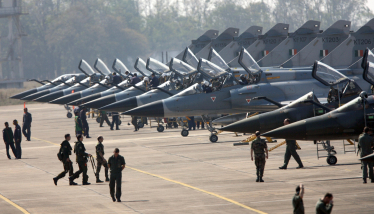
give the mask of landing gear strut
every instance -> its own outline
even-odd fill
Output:
[[[318,141],[320,142],[315,141],[315,143],[317,146],[317,156],[318,159],[322,157],[326,157],[327,158],[326,160],[329,165],[335,165],[337,162],[337,157],[335,156],[337,152],[336,151],[334,148],[334,146],[331,146],[329,139],[328,141]],[[327,152],[327,156],[321,156],[319,155],[319,151],[325,151]],[[322,145],[322,149],[319,149],[318,147],[319,147],[318,145]]]
[[[217,142],[218,140],[218,136],[217,136],[218,134],[216,129],[212,126],[212,122],[210,118],[206,117],[203,115],[202,114],[202,119],[206,126],[209,132],[210,130],[211,134],[209,138],[209,140],[213,143]],[[209,121],[209,125],[208,123]]]
[[[68,105],[64,105],[64,108],[68,111],[66,116],[68,117],[66,118],[72,118],[72,114],[71,111],[72,111],[70,107]]]

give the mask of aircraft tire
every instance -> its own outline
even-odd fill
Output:
[[[187,137],[189,135],[189,131],[185,129],[184,128],[181,132],[181,134],[183,137]]]
[[[326,160],[329,165],[335,165],[337,163],[337,159],[336,156],[329,156],[329,158],[328,156]]]
[[[72,118],[72,113],[70,112],[67,113],[67,118]]]
[[[138,126],[139,128],[143,128],[144,126],[145,125],[141,122],[138,122]]]
[[[163,127],[165,126],[159,125],[157,128],[158,133],[159,132],[163,132],[165,128]]]
[[[101,119],[101,117],[97,117],[96,120],[97,123],[100,123]]]
[[[218,140],[218,136],[214,134],[211,134],[209,138],[209,140],[213,143],[217,142]]]

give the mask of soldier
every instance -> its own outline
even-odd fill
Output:
[[[240,77],[239,84],[242,85],[248,85],[248,81],[245,76],[246,75],[241,74]]]
[[[366,127],[364,129],[364,133],[361,135],[360,135],[358,143],[358,152],[360,152],[360,156],[361,158],[371,154],[373,153],[373,149],[372,148],[374,145],[373,139],[370,135],[372,134],[372,130],[370,128]],[[363,174],[363,182],[364,184],[367,183],[367,179],[368,175],[367,172],[367,168],[369,168],[369,178],[371,179],[371,183],[374,183],[373,170],[373,163],[371,162],[365,161],[361,161],[361,163]]]
[[[293,198],[292,202],[294,210],[293,211],[294,214],[304,214],[305,212],[303,202],[304,188],[303,184],[299,184],[296,189],[296,193]]]
[[[80,133],[77,137],[78,142],[75,142],[74,151],[75,154],[76,152],[76,161],[78,164],[79,168],[80,169],[71,176],[69,178],[70,183],[71,183],[75,180],[74,179],[78,178],[81,173],[83,173],[82,185],[90,185],[90,183],[88,183],[87,168],[87,157],[91,157],[91,154],[89,154],[85,152],[86,150],[84,145],[82,141],[83,141],[83,137]]]
[[[117,85],[122,82],[122,78],[119,76],[117,76],[116,72],[113,72],[113,81],[112,82],[113,86]]]
[[[111,127],[111,124],[107,116],[107,115],[106,111],[100,111],[101,118],[100,119],[100,127],[103,127],[103,122],[105,121],[109,127],[110,125]]]
[[[287,169],[288,164],[291,157],[292,156],[293,156],[295,160],[299,165],[297,168],[298,169],[303,168],[303,165],[301,160],[297,152],[296,151],[297,147],[296,142],[295,140],[287,140],[286,138],[286,152],[284,158],[284,165],[278,168],[281,169]],[[286,125],[290,124],[290,119],[286,118],[284,121],[284,125]]]
[[[14,134],[14,138],[15,146],[17,154],[17,159],[21,159],[22,151],[21,147],[22,135],[21,129],[19,125],[18,126],[18,122],[19,121],[15,120],[13,121],[13,125],[15,125]]]
[[[132,116],[132,122],[131,122],[134,126],[135,130],[133,131],[135,132],[139,130],[137,119],[138,121],[138,117],[136,116]]]
[[[108,166],[110,169],[110,182],[109,184],[110,188],[110,192],[113,202],[115,202],[117,198],[117,203],[122,201],[120,199],[121,195],[121,191],[122,175],[122,171],[125,167],[126,164],[123,156],[119,155],[119,149],[115,147],[114,154],[108,160]],[[114,195],[115,191],[115,185],[116,187],[116,199],[115,199]]]
[[[65,137],[65,139],[61,144],[58,155],[59,158],[63,163],[64,172],[63,170],[57,177],[53,178],[54,183],[57,187],[57,183],[59,179],[65,177],[66,173],[69,172],[69,176],[72,176],[73,174],[73,167],[72,162],[69,157],[71,154],[72,147],[71,146],[69,142],[71,139],[71,138],[70,134],[66,134]],[[69,185],[76,185],[78,184],[70,180]]]
[[[24,135],[25,136],[27,141],[30,141],[31,133],[31,129],[30,131],[31,127],[32,117],[30,113],[29,113],[27,108],[24,108],[23,123],[22,131]]]
[[[253,152],[255,155],[255,159],[256,171],[257,177],[256,182],[264,182],[264,180],[262,178],[264,173],[264,169],[266,161],[267,158],[268,160],[268,151],[266,141],[260,138],[260,132],[258,131],[257,130],[255,134],[257,138],[253,141],[252,140],[251,149],[251,159],[253,162]],[[266,156],[265,154],[266,152]]]
[[[116,130],[120,130],[119,127],[119,116],[118,112],[112,112],[112,122],[110,130],[113,130],[114,124],[116,125]]]
[[[83,108],[80,112],[80,117],[82,125],[83,132],[85,137],[88,138],[90,138],[89,133],[89,126],[87,121],[86,112],[87,114],[87,109],[88,108],[84,107]]]
[[[6,146],[6,151],[8,159],[11,159],[11,157],[9,153],[9,146],[10,146],[15,157],[17,160],[17,152],[14,146],[13,137],[13,132],[11,128],[9,126],[8,122],[5,122],[5,128],[3,130],[3,139]]]
[[[319,199],[316,204],[316,214],[330,214],[332,212],[333,204],[333,195],[330,193],[326,193],[324,197]]]
[[[79,116],[79,112],[76,112],[74,111],[75,116],[74,120],[75,118],[75,132],[76,136],[81,135],[82,133],[82,124]]]
[[[99,175],[101,168],[102,164],[105,168],[105,174],[106,180],[104,181],[108,182],[109,181],[108,174],[108,167],[106,159],[104,157],[104,147],[102,143],[104,139],[102,136],[100,136],[97,138],[98,142],[96,146],[97,165],[96,179],[96,183],[100,183],[104,182],[99,179]]]
[[[338,90],[333,88],[333,85],[332,87],[331,85],[330,90],[328,94],[328,98],[327,99],[328,103],[336,101],[338,98]]]

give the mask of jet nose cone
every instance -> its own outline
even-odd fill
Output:
[[[231,124],[219,129],[219,130],[226,131],[234,132],[247,133],[255,133],[256,131],[260,131],[260,117],[257,115],[252,117],[236,122]]]
[[[78,92],[76,93],[69,94],[54,100],[53,100],[48,103],[55,104],[66,104],[70,102],[78,99],[81,98],[81,93]]]
[[[306,122],[307,121],[303,120],[284,126],[278,128],[262,134],[262,136],[278,138],[286,139],[299,140],[303,140],[307,138],[306,129]]]
[[[18,94],[14,95],[9,98],[13,99],[20,99],[29,95],[33,94],[37,92],[37,89],[31,89],[26,91],[25,91]]]
[[[138,107],[137,102],[137,101],[136,97],[132,97],[130,98],[113,103],[100,108],[98,109],[101,110],[109,111],[120,112],[124,112],[132,109]]]
[[[22,98],[20,99],[23,100],[31,101],[45,95],[50,93],[50,91],[48,90],[42,90],[44,91],[37,92],[29,95]]]
[[[48,102],[56,99],[63,96],[63,91],[57,91],[55,92],[54,92],[50,94],[45,95],[34,100],[34,101],[41,102]]]
[[[89,102],[82,104],[82,105],[86,107],[91,108],[97,109],[106,105],[116,102],[116,98],[114,93],[113,95],[106,96],[98,99],[93,100]]]
[[[164,116],[164,112],[163,101],[161,100],[159,101],[158,101],[141,106],[125,112],[124,114],[129,115],[135,116],[154,117],[159,117],[163,118]]]
[[[99,98],[101,97],[101,93],[96,93],[98,94],[95,94],[85,97],[75,100],[67,104],[68,105],[73,105],[75,106],[86,103]]]

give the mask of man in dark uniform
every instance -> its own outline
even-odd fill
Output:
[[[81,135],[82,133],[82,125],[81,120],[79,116],[79,112],[74,112],[75,116],[74,118],[75,120],[75,132],[76,136]]]
[[[333,206],[333,195],[330,193],[326,193],[324,197],[319,199],[316,204],[316,214],[330,214],[332,212]]]
[[[25,136],[27,141],[30,141],[31,133],[31,129],[30,131],[31,127],[32,117],[30,113],[29,113],[27,108],[24,108],[23,123],[22,131],[24,135]]]
[[[96,183],[100,183],[104,182],[99,179],[99,175],[101,168],[102,164],[105,168],[105,175],[106,179],[105,181],[109,182],[108,173],[108,167],[106,159],[104,157],[104,147],[102,143],[104,139],[102,136],[100,136],[97,138],[98,142],[96,146],[97,167],[96,176]]]
[[[65,177],[66,173],[69,172],[69,176],[72,176],[73,174],[73,167],[72,162],[69,157],[71,154],[71,152],[72,148],[69,142],[71,138],[70,134],[66,134],[65,136],[65,140],[62,142],[59,150],[59,154],[61,155],[64,171],[61,172],[57,177],[53,178],[54,183],[57,187],[57,184],[58,180],[64,177]],[[76,185],[78,184],[70,180],[69,185]]]
[[[251,159],[253,162],[253,152],[255,155],[255,159],[256,171],[257,177],[256,182],[264,182],[264,180],[262,178],[264,173],[264,169],[266,161],[267,158],[268,160],[268,151],[266,141],[260,138],[260,132],[258,131],[257,130],[255,134],[257,138],[253,141],[252,140],[251,149]]]
[[[14,126],[15,124],[14,137],[15,146],[17,153],[16,159],[17,157],[17,159],[21,159],[22,151],[21,146],[22,136],[22,132],[17,120],[14,120],[13,123]]]
[[[139,130],[137,119],[138,121],[138,117],[136,116],[131,116],[132,118],[132,122],[131,122],[134,126],[135,130],[133,131],[135,132]]]
[[[117,202],[121,202],[121,191],[122,175],[122,171],[125,167],[126,164],[123,156],[119,155],[119,150],[117,147],[114,151],[114,155],[111,156],[108,160],[108,166],[110,169],[110,181],[109,185],[110,189],[110,192],[113,202],[115,202],[117,198]],[[114,193],[116,193],[116,198],[114,197]],[[116,187],[116,192],[115,189],[115,185]]]
[[[80,169],[71,176],[69,178],[70,183],[71,183],[75,180],[74,179],[78,178],[81,173],[83,173],[82,185],[90,185],[90,183],[88,183],[87,166],[87,158],[91,156],[91,154],[86,153],[86,150],[84,145],[82,141],[83,141],[83,137],[81,134],[77,136],[77,142],[75,142],[74,151],[75,154],[76,152],[76,161],[78,164],[79,168]]]
[[[134,73],[133,78],[132,76],[130,84],[134,85],[140,82],[141,80],[137,77],[137,73]]]
[[[112,82],[113,86],[115,86],[122,82],[122,80],[120,76],[116,75],[116,72],[114,72],[113,75],[113,81]]]
[[[203,92],[206,93],[211,93],[212,92],[212,88],[209,86],[209,82],[207,81],[205,81],[202,86]]]
[[[373,139],[370,135],[372,134],[372,130],[370,128],[366,127],[364,129],[364,133],[361,135],[360,135],[358,143],[358,152],[360,152],[360,156],[361,158],[371,154],[373,153],[373,149],[372,148],[374,145]],[[371,179],[371,183],[374,183],[373,170],[373,163],[371,162],[365,161],[361,161],[362,170],[363,174],[363,183],[367,183],[367,179],[368,175],[367,172],[367,168],[369,168],[369,178]]]
[[[15,157],[16,159],[17,157],[17,151],[14,146],[13,137],[13,132],[11,128],[9,126],[8,122],[5,122],[5,128],[3,130],[3,139],[6,146],[6,151],[8,159],[11,159],[11,157],[9,153],[9,146],[10,146]]]
[[[100,111],[101,118],[100,119],[100,127],[103,127],[103,122],[105,121],[109,127],[110,125],[111,127],[111,124],[108,118],[106,111]]]
[[[120,130],[119,127],[119,116],[118,112],[112,112],[112,122],[110,130],[113,130],[114,124],[116,125],[116,130]]]
[[[197,129],[196,128],[196,124],[194,118],[194,116],[187,116],[189,117],[185,117],[187,118],[188,126],[188,130],[194,129],[193,130]]]
[[[287,169],[287,166],[291,157],[292,156],[293,156],[295,160],[299,165],[297,168],[298,169],[303,168],[303,164],[297,152],[296,151],[297,147],[296,142],[295,140],[287,140],[286,138],[286,152],[284,158],[284,165],[278,168],[281,169]],[[284,125],[286,125],[290,124],[290,118],[289,120],[288,118],[284,120]]]
[[[293,207],[294,208],[293,211],[294,214],[303,214],[305,213],[304,206],[303,202],[304,188],[303,184],[300,184],[296,189],[296,194],[294,196],[292,201]]]
[[[150,86],[151,88],[156,87],[159,85],[159,79],[154,75],[156,74],[152,73],[150,82]]]
[[[240,77],[239,84],[242,85],[248,85],[248,82],[245,76],[246,75],[241,74]]]
[[[90,138],[89,133],[89,126],[87,120],[86,114],[87,112],[87,108],[85,107],[84,106],[80,112],[80,117],[82,124],[82,128],[84,135],[86,138]]]

